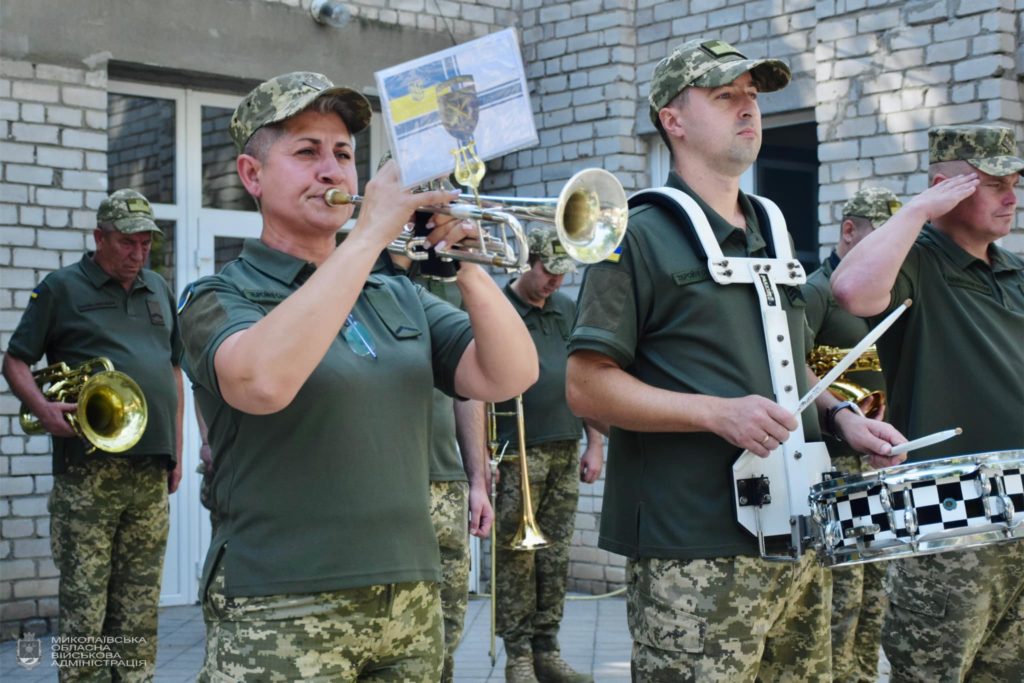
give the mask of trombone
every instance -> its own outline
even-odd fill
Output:
[[[497,224],[500,228],[495,236],[488,232],[479,240],[451,245],[436,253],[441,257],[502,268],[518,272],[526,270],[529,253],[521,220],[546,222],[554,225],[560,242],[569,256],[582,263],[594,263],[602,260],[614,251],[625,234],[628,212],[627,199],[621,184],[610,172],[597,168],[589,168],[576,173],[563,187],[557,198],[521,198],[502,196],[481,196],[479,207],[473,194],[463,194],[451,205],[422,207],[424,211]],[[423,248],[424,238],[404,231],[387,247],[390,252],[404,255],[413,260],[426,260],[429,256]],[[324,200],[330,205],[361,204],[363,198],[332,187],[325,193]],[[343,227],[342,232],[347,234],[351,230]]]
[[[498,453],[497,417],[516,417],[518,452],[514,457],[518,458],[519,464],[522,507],[519,525],[509,545],[512,550],[523,551],[534,551],[550,546],[551,542],[543,533],[537,523],[533,510],[526,453],[526,438],[522,394],[515,397],[515,412],[499,411],[494,403],[487,403],[487,423],[488,443],[491,454],[491,485],[492,503],[496,501],[497,494],[496,487],[497,466],[504,457],[504,449]],[[490,625],[490,645],[489,654],[492,668],[496,662],[496,654],[497,540],[497,532],[498,517],[495,513],[495,519],[491,529],[491,555],[490,578],[491,586]]]
[[[76,433],[92,445],[86,453],[91,453],[98,449],[111,453],[124,452],[136,445],[144,433],[148,419],[148,409],[145,397],[139,385],[127,375],[115,370],[111,361],[103,356],[85,361],[73,368],[62,362],[50,365],[32,373],[33,378],[48,401],[77,403],[76,411],[66,414],[66,418]],[[41,434],[44,430],[39,421],[22,402],[18,419],[25,434]]]

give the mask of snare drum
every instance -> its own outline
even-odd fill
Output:
[[[1024,449],[961,456],[896,466],[865,474],[839,476],[812,487],[810,495],[812,541],[824,566],[841,566],[911,556],[918,556],[1024,538]]]

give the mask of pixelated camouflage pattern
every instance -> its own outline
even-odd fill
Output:
[[[442,617],[437,583],[419,582],[383,585],[321,593],[229,598],[224,595],[224,570],[219,566],[212,578],[202,605],[207,632],[205,660],[197,681],[205,683],[227,681],[258,681],[262,683],[326,683],[361,680],[436,683],[441,675],[443,636]]]
[[[163,234],[161,230],[154,221],[154,216],[150,203],[142,194],[132,189],[121,189],[111,194],[102,201],[97,211],[97,224],[112,224],[120,232],[124,234],[131,234],[148,231]]]
[[[55,476],[49,502],[52,556],[60,573],[59,596],[60,636],[85,638],[128,637],[141,642],[120,643],[110,648],[127,664],[145,662],[140,666],[70,667],[59,669],[60,681],[152,681],[157,653],[158,609],[163,563],[169,527],[167,470],[153,459],[92,458]]]
[[[886,566],[883,562],[832,568],[832,595],[831,632],[833,677],[836,683],[875,683],[878,677],[878,655],[881,638],[881,628],[888,602],[883,583]],[[858,474],[873,471],[862,456],[848,452],[836,455],[830,442],[833,469],[840,472]],[[844,442],[835,442],[838,447],[849,446]]]
[[[1024,160],[1018,154],[1014,132],[1011,128],[997,126],[964,125],[932,127],[929,131],[929,163],[959,160],[967,161],[970,165],[992,176],[1004,176],[1024,171]]]
[[[627,620],[634,641],[631,664],[634,680],[671,683],[691,682],[750,683],[757,681],[831,682],[831,651],[829,639],[829,605],[831,578],[825,569],[818,567],[812,554],[805,554],[798,563],[774,563],[744,556],[686,561],[648,558],[627,561]]]
[[[542,532],[551,542],[551,546],[535,551],[519,551],[508,548],[522,514],[521,472],[518,462],[501,462],[495,507],[497,525],[496,572],[496,588],[497,634],[502,637],[509,658],[559,650],[557,636],[563,614],[569,563],[569,550],[574,526],[579,487],[579,442],[572,440],[549,442],[528,448],[526,453],[534,515]]]
[[[885,584],[890,600],[882,635],[883,647],[892,667],[891,680],[895,683],[942,683],[968,680],[974,683],[1024,683],[1024,542],[1017,541],[888,562]]]
[[[659,128],[658,111],[664,107],[680,92],[688,86],[711,88],[729,84],[744,73],[750,71],[755,84],[760,92],[772,92],[784,88],[791,80],[791,70],[785,62],[775,59],[748,59],[729,44],[718,40],[707,41],[695,39],[678,46],[672,53],[657,64],[653,73],[649,97],[651,121]]]
[[[878,187],[862,187],[843,205],[842,212],[843,217],[860,217],[869,220],[874,228],[878,228],[888,220],[902,205],[894,193],[886,188]]]
[[[550,274],[557,275],[576,272],[576,263],[567,253],[559,240],[555,228],[545,227],[538,227],[530,231],[527,236],[527,244],[530,254],[538,255],[543,266]]]
[[[338,95],[343,103],[337,110],[352,136],[369,126],[372,115],[371,105],[366,98],[357,91],[348,87],[336,86],[323,75],[311,72],[293,72],[275,77],[254,88],[237,107],[230,123],[230,133],[238,151],[242,151],[251,136],[261,127],[287,119],[301,112],[321,96]]]
[[[831,570],[833,586],[831,628],[833,679],[838,683],[874,683],[878,678],[878,654],[881,641],[881,631],[888,601],[883,585],[885,563],[870,563],[848,567],[838,567]]]
[[[469,484],[463,481],[439,481],[430,483],[431,517],[440,550],[442,577],[440,593],[444,625],[444,657],[441,681],[447,683],[453,682],[454,654],[462,635],[468,599],[470,568],[470,558],[468,528],[469,498]]]

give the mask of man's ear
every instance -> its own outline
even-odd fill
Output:
[[[840,240],[848,244],[852,244],[856,234],[857,227],[851,219],[847,218],[841,223],[840,232]]]
[[[663,129],[670,137],[677,138],[683,138],[686,134],[686,130],[677,109],[667,105],[658,112],[660,122]]]
[[[238,175],[248,193],[252,196],[258,199],[262,194],[261,173],[262,163],[255,157],[244,153],[237,156],[236,163],[236,167]]]

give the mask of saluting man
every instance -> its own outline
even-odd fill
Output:
[[[1009,234],[1016,218],[1018,185],[1024,165],[1012,130],[1001,126],[938,126],[929,130],[929,188],[910,200],[887,223],[885,228],[867,236],[844,258],[832,276],[832,288],[839,303],[854,315],[881,317],[909,296],[915,303],[878,342],[892,424],[914,439],[958,426],[964,430],[957,438],[910,452],[909,461],[1024,448],[1024,261],[995,242]],[[1020,541],[887,562],[889,605],[881,638],[896,681],[1024,681],[1024,543]]]

